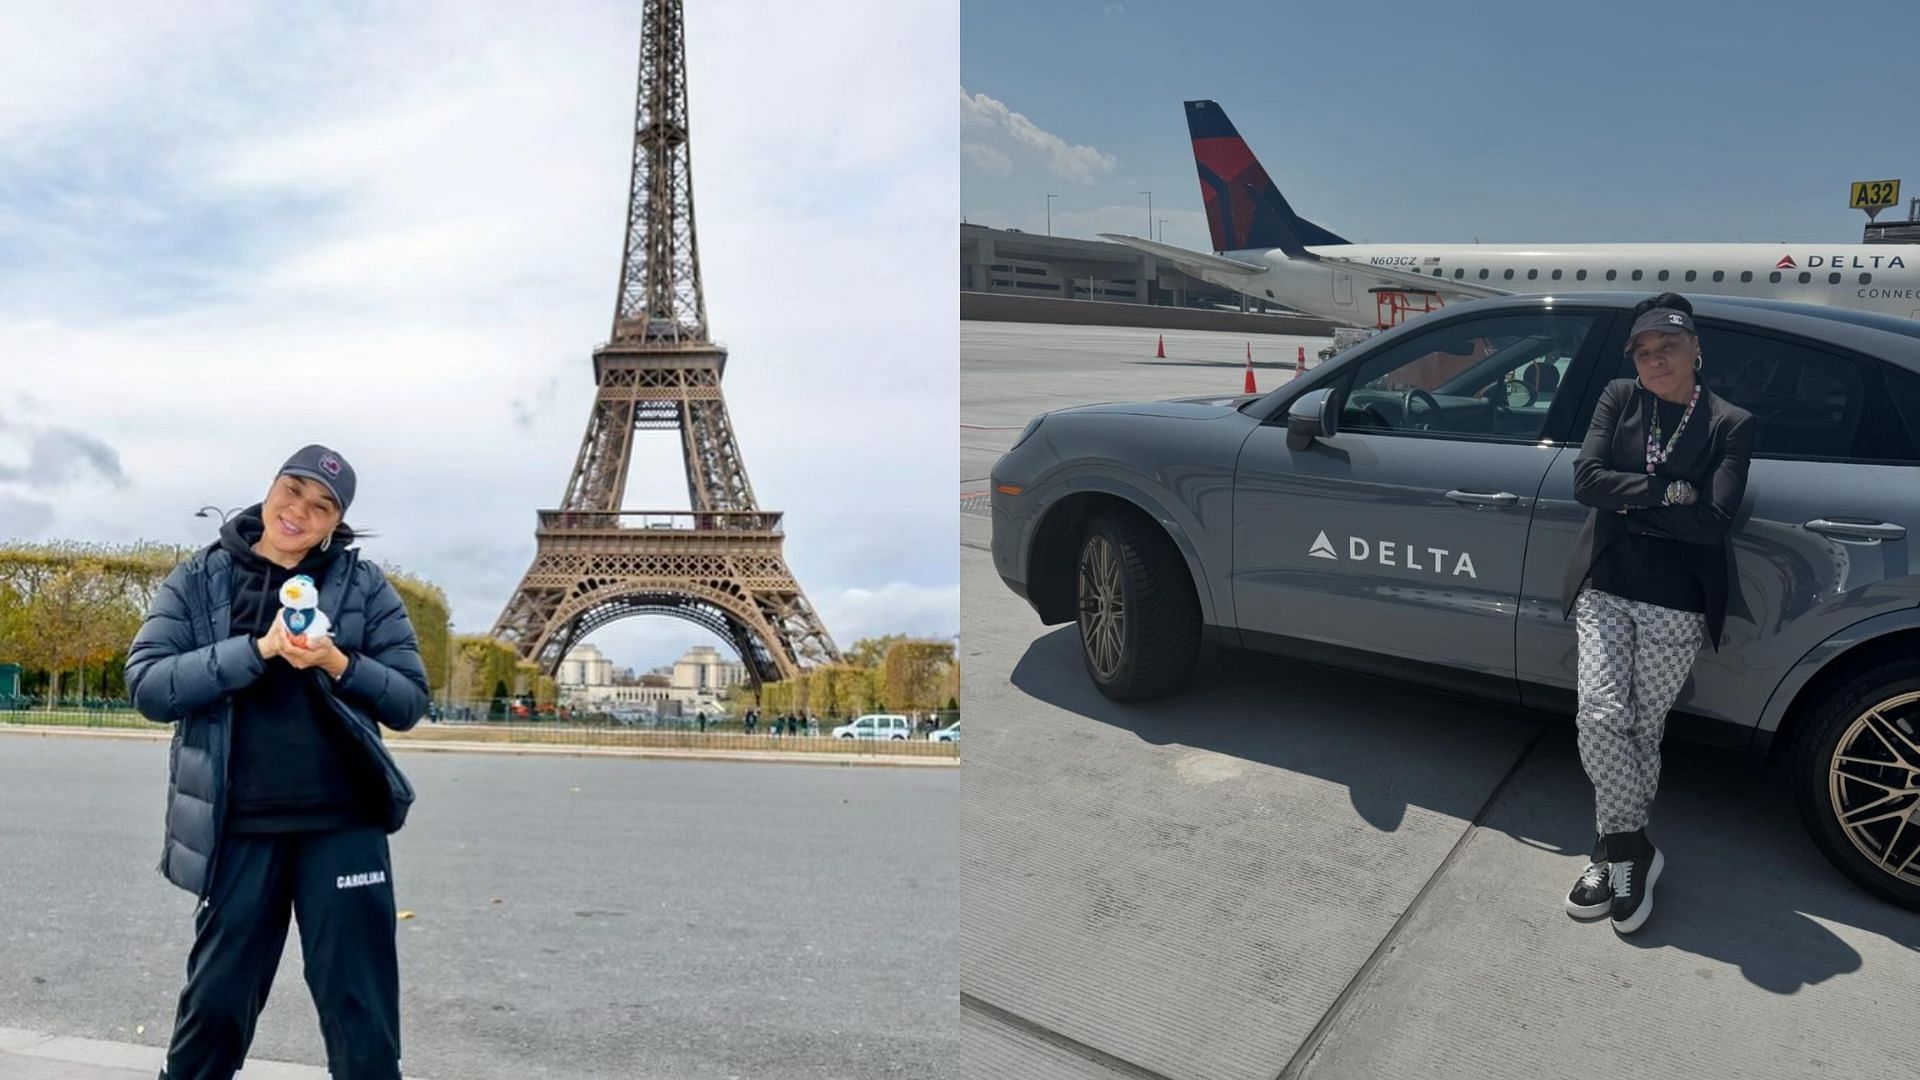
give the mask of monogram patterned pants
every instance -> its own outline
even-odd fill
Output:
[[[1601,834],[1636,831],[1646,826],[1657,787],[1661,763],[1660,746],[1668,712],[1686,680],[1705,637],[1705,615],[1629,600],[1586,586],[1576,598],[1575,615],[1578,638],[1578,747],[1582,763],[1595,791],[1596,829]]]

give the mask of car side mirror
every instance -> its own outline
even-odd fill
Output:
[[[1326,388],[1314,390],[1302,395],[1289,404],[1287,415],[1287,444],[1289,449],[1297,452],[1307,449],[1316,438],[1330,437],[1338,433],[1339,402],[1335,389]]]

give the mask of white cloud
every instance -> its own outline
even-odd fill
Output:
[[[981,171],[997,175],[1009,175],[1012,167],[1010,158],[1003,152],[996,148],[982,143],[969,142],[961,144],[962,157],[975,168]]]
[[[960,93],[962,129],[972,129],[977,135],[991,132],[1003,135],[1022,147],[1039,155],[1047,170],[1060,178],[1083,183],[1092,183],[1097,176],[1110,172],[1117,165],[1114,157],[1089,145],[1070,144],[1062,138],[1042,129],[1023,114],[1013,111],[1005,104],[982,93],[970,94],[962,87]]]
[[[367,551],[442,584],[462,631],[488,628],[533,555],[533,510],[556,503],[572,468],[593,396],[591,353],[610,328],[625,218],[639,17],[625,5],[584,4],[513,16],[504,8],[302,9],[293,26],[242,8],[218,34],[106,34],[88,84],[51,69],[72,62],[60,50],[114,19],[47,4],[34,19],[47,48],[0,47],[9,93],[0,99],[0,243],[31,260],[0,263],[0,384],[42,429],[83,433],[118,456],[127,487],[77,482],[48,508],[20,481],[0,480],[0,535],[205,543],[212,528],[194,509],[255,501],[286,454],[309,440],[338,446],[362,477],[350,521],[379,530]],[[902,587],[910,599],[958,589],[950,479],[957,470],[957,336],[949,287],[957,227],[954,6],[863,1],[832,10],[741,2],[689,6],[687,43],[700,252],[712,332],[731,348],[725,392],[759,501],[787,514],[787,558],[843,646],[883,613],[841,597]],[[641,667],[670,661],[705,632],[672,619],[636,619],[601,632],[642,652],[614,658]],[[635,499],[685,505],[677,446],[635,460]],[[871,631],[957,632],[957,590],[940,613],[918,598]],[[0,467],[26,468],[26,444],[0,441]],[[165,131],[167,153],[146,157],[139,134]],[[198,6],[164,12],[176,22],[207,18]]]

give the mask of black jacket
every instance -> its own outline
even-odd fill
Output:
[[[1753,415],[1702,387],[1700,401],[1668,460],[1651,475],[1645,471],[1650,395],[1633,379],[1617,379],[1605,386],[1575,464],[1575,498],[1593,509],[1579,537],[1563,583],[1566,615],[1597,559],[1615,539],[1628,532],[1681,541],[1678,551],[1700,582],[1706,601],[1707,635],[1717,650],[1727,613],[1749,615],[1739,588],[1730,537],[1745,493],[1754,429]],[[1683,506],[1661,505],[1669,484],[1683,478],[1696,488],[1697,502]]]
[[[231,632],[232,557],[215,542],[175,568],[163,582],[129,651],[125,678],[135,706],[150,720],[173,723],[165,844],[159,868],[171,883],[204,897],[225,822],[233,695],[261,676],[266,669],[251,636]],[[389,833],[403,826],[414,792],[381,741],[375,721],[402,732],[416,725],[430,694],[414,631],[398,593],[374,564],[360,560],[354,548],[333,562],[320,585],[320,607],[330,615],[334,642],[350,656],[350,665],[338,682],[319,668],[306,671],[332,715],[384,778],[388,799],[384,824]],[[335,534],[336,545],[351,535],[343,529]]]

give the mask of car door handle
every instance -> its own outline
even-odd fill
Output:
[[[1904,527],[1896,524],[1880,522],[1840,521],[1825,519],[1816,519],[1805,523],[1804,527],[1809,530],[1837,538],[1860,540],[1903,540],[1907,532]]]
[[[1506,492],[1490,493],[1471,492],[1457,489],[1446,493],[1447,499],[1464,504],[1494,506],[1511,506],[1517,503],[1520,498],[1515,494]]]

